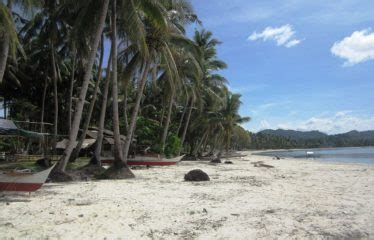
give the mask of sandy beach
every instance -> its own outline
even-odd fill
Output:
[[[136,180],[76,182],[67,184],[48,183],[35,193],[1,193],[0,202],[0,239],[47,239],[231,239],[374,239],[374,166],[362,164],[345,164],[289,159],[274,160],[270,157],[253,155],[249,153],[247,157],[230,159],[234,164],[211,164],[207,162],[182,162],[176,166],[134,170]],[[201,169],[210,175],[211,181],[195,183],[185,182],[183,178],[185,173],[193,169]],[[275,168],[254,167],[254,161],[263,161]]]

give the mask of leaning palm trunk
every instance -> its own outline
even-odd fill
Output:
[[[40,128],[41,133],[44,133],[44,123],[45,107],[45,103],[46,95],[48,86],[48,82],[47,79],[45,79],[43,91],[42,101],[41,116],[41,130]]]
[[[161,141],[162,147],[162,151],[166,150],[165,149],[165,146],[168,132],[171,118],[172,108],[174,99],[175,91],[174,87],[172,87],[172,91],[168,108],[168,112],[165,124]]]
[[[127,96],[128,95],[127,93],[127,88],[126,90],[127,86],[124,90],[124,94],[123,107],[123,114],[124,118],[125,130],[126,135],[127,135],[128,129],[129,128],[128,117],[127,115],[128,113]]]
[[[86,118],[83,125],[83,130],[79,139],[77,146],[74,150],[70,159],[72,161],[73,161],[78,157],[80,152],[87,133],[93,111],[96,101],[102,75],[102,67],[104,52],[104,37],[102,34],[101,41],[101,48],[100,57],[97,75],[97,80],[95,84],[93,95],[92,99],[91,100]]]
[[[0,44],[0,82],[2,82],[4,75],[6,67],[9,50],[9,46],[10,42],[8,33],[4,32],[3,34],[3,38]]]
[[[206,130],[203,135],[198,144],[193,153],[194,156],[197,156],[200,152],[202,146],[205,140],[208,136],[209,132],[209,130]]]
[[[189,109],[185,125],[183,131],[183,133],[181,139],[181,146],[183,146],[185,139],[189,124],[192,111],[194,103],[194,101],[192,97],[191,100],[190,109]],[[180,150],[178,155],[180,155],[181,149]]]
[[[10,42],[10,36],[8,32],[6,31],[0,34],[3,34],[2,38],[0,42],[0,83],[2,82],[4,75],[7,63],[8,56],[9,52]],[[7,6],[9,13],[10,17],[12,14],[12,1],[8,1]],[[4,116],[6,119],[6,114]]]
[[[180,130],[182,126],[183,122],[184,119],[188,108],[188,101],[189,103],[188,99],[189,100],[187,97],[186,101],[185,106],[183,110],[182,114],[178,127],[178,128],[176,132],[178,136],[180,131]]]
[[[70,83],[69,91],[68,106],[68,129],[69,133],[71,131],[72,117],[72,102],[74,86],[75,71],[76,61],[76,52],[74,52],[73,62],[72,65],[72,69]]]
[[[92,160],[91,158],[91,164],[96,164],[101,165],[101,153],[102,145],[104,134],[105,119],[107,108],[107,103],[109,88],[111,76],[111,72],[112,56],[113,47],[111,47],[111,48],[106,71],[106,76],[103,95],[101,110],[99,123],[99,127],[96,141],[95,156]]]
[[[140,106],[141,99],[143,94],[143,92],[148,75],[150,67],[150,62],[147,60],[145,64],[142,76],[140,81],[136,98],[134,109],[132,114],[130,123],[127,136],[126,137],[125,145],[123,150],[124,162],[127,162],[128,154],[134,130],[135,130],[138,113]]]
[[[89,82],[92,76],[92,69],[96,55],[100,40],[100,37],[103,31],[105,20],[107,13],[110,0],[103,0],[100,17],[99,19],[99,23],[94,34],[93,43],[89,52],[88,57],[88,61],[86,66],[81,89],[78,102],[77,103],[73,121],[72,128],[69,135],[69,142],[65,150],[62,158],[59,163],[57,167],[57,171],[65,172],[66,167],[75,144],[83,111],[84,104],[88,88]]]
[[[54,45],[55,44],[51,43],[51,56],[52,66],[53,82],[54,100],[54,146],[57,142],[58,128],[58,98],[57,79],[56,61],[55,58],[55,50]]]

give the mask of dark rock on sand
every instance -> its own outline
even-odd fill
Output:
[[[218,158],[216,158],[210,161],[212,163],[222,163],[222,161]]]
[[[210,181],[210,179],[208,175],[203,171],[199,169],[196,169],[191,171],[186,174],[185,173],[184,180],[187,181]]]
[[[228,164],[233,164],[233,162],[231,161],[226,161],[223,163]]]

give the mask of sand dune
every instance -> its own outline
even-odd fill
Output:
[[[108,239],[370,239],[374,239],[374,165],[323,163],[291,159],[273,160],[268,156],[250,156],[230,159],[234,164],[230,165],[222,164],[215,165],[204,162],[182,162],[178,166],[135,170],[136,179],[124,181],[99,181],[64,184],[47,184],[35,193],[30,194],[1,193],[0,204],[0,238],[13,238]],[[183,177],[188,171],[199,167],[210,175],[212,181],[198,183],[184,182]],[[256,167],[250,162],[262,161],[275,168]]]

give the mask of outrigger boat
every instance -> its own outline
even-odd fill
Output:
[[[44,184],[48,177],[54,166],[53,166],[43,171],[37,173],[33,173],[21,171],[17,171],[15,170],[7,172],[0,172],[0,191],[21,191],[32,192],[37,190]]]
[[[167,159],[159,155],[154,155],[148,154],[150,155],[141,155],[133,157],[128,159],[127,164],[130,166],[167,166],[174,165],[179,162],[180,162],[184,155],[178,157]],[[102,157],[101,162],[104,165],[109,165],[113,164],[114,160],[114,158],[108,158]]]

